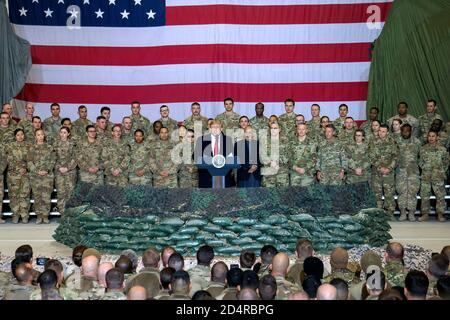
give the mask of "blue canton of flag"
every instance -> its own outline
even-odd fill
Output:
[[[10,21],[16,24],[52,26],[97,27],[142,27],[161,26],[165,25],[165,0],[9,0]]]

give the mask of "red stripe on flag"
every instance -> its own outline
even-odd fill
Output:
[[[385,21],[392,3],[375,3],[342,4],[310,5],[270,5],[266,6],[222,5],[182,6],[167,7],[166,12],[166,25],[173,25],[219,24],[256,24],[260,25],[267,24],[315,24],[338,23],[362,23],[367,22],[368,18],[374,13],[371,11],[367,12],[370,6],[375,5],[380,9],[381,17],[381,22]]]
[[[288,84],[246,84],[224,83],[181,84],[163,85],[135,86],[106,86],[27,84],[16,98],[26,101],[73,103],[114,104],[127,104],[132,101],[137,100],[144,104],[202,101],[222,101],[224,97],[231,96],[237,101],[246,102],[264,101],[271,102],[284,101],[286,97],[290,97],[299,102],[304,101],[363,101],[367,99],[368,82],[352,82],[348,83],[310,83]]]
[[[83,47],[53,46],[32,46],[32,59],[34,64],[86,65],[133,66],[177,64],[210,63],[320,63],[345,62],[364,62],[369,61],[369,53],[370,43],[345,43],[341,44],[316,44],[282,45],[246,45],[224,44],[198,45],[182,45],[132,48],[126,47]]]

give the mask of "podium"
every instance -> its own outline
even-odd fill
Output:
[[[239,163],[239,159],[237,156],[225,157],[221,155],[213,157],[208,156],[208,157],[199,158],[196,164],[198,169],[203,169],[207,170],[212,177],[212,189],[221,189],[225,188],[225,177],[229,172],[230,170],[237,169],[241,166]]]

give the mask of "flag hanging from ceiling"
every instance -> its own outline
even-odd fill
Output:
[[[76,117],[77,107],[81,104],[88,105],[90,117],[94,119],[103,105],[112,108],[112,120],[119,122],[123,116],[130,114],[130,102],[137,100],[142,103],[142,113],[152,120],[159,118],[159,105],[169,104],[172,117],[180,121],[190,115],[190,103],[200,101],[203,115],[213,116],[223,111],[223,98],[234,97],[236,112],[253,117],[255,103],[261,101],[266,105],[266,115],[284,113],[283,100],[293,98],[296,102],[296,113],[301,113],[310,118],[310,105],[317,102],[322,106],[321,113],[333,119],[338,116],[338,105],[345,102],[349,107],[349,114],[357,120],[365,119],[365,114],[371,46],[380,33],[391,4],[391,0],[165,0],[9,0],[10,19],[17,34],[31,43],[33,65],[23,89],[16,99],[36,103],[37,115],[50,116],[49,103],[58,102],[62,107],[62,116]]]

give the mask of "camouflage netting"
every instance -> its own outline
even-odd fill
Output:
[[[305,237],[311,239],[316,250],[324,252],[338,246],[349,248],[364,244],[372,246],[380,246],[390,239],[388,217],[384,210],[374,209],[375,202],[369,186],[366,183],[340,187],[326,187],[319,185],[309,187],[229,189],[218,190],[210,189],[157,189],[146,187],[134,187],[120,188],[103,186],[98,188],[87,184],[79,184],[67,205],[66,211],[54,236],[56,240],[69,246],[81,244],[96,248],[105,252],[116,253],[129,248],[141,252],[150,246],[160,249],[164,246],[172,245],[184,255],[193,255],[200,245],[207,244],[213,247],[218,255],[238,255],[242,249],[251,249],[257,251],[265,244],[272,244],[282,251],[293,251],[298,238]]]

